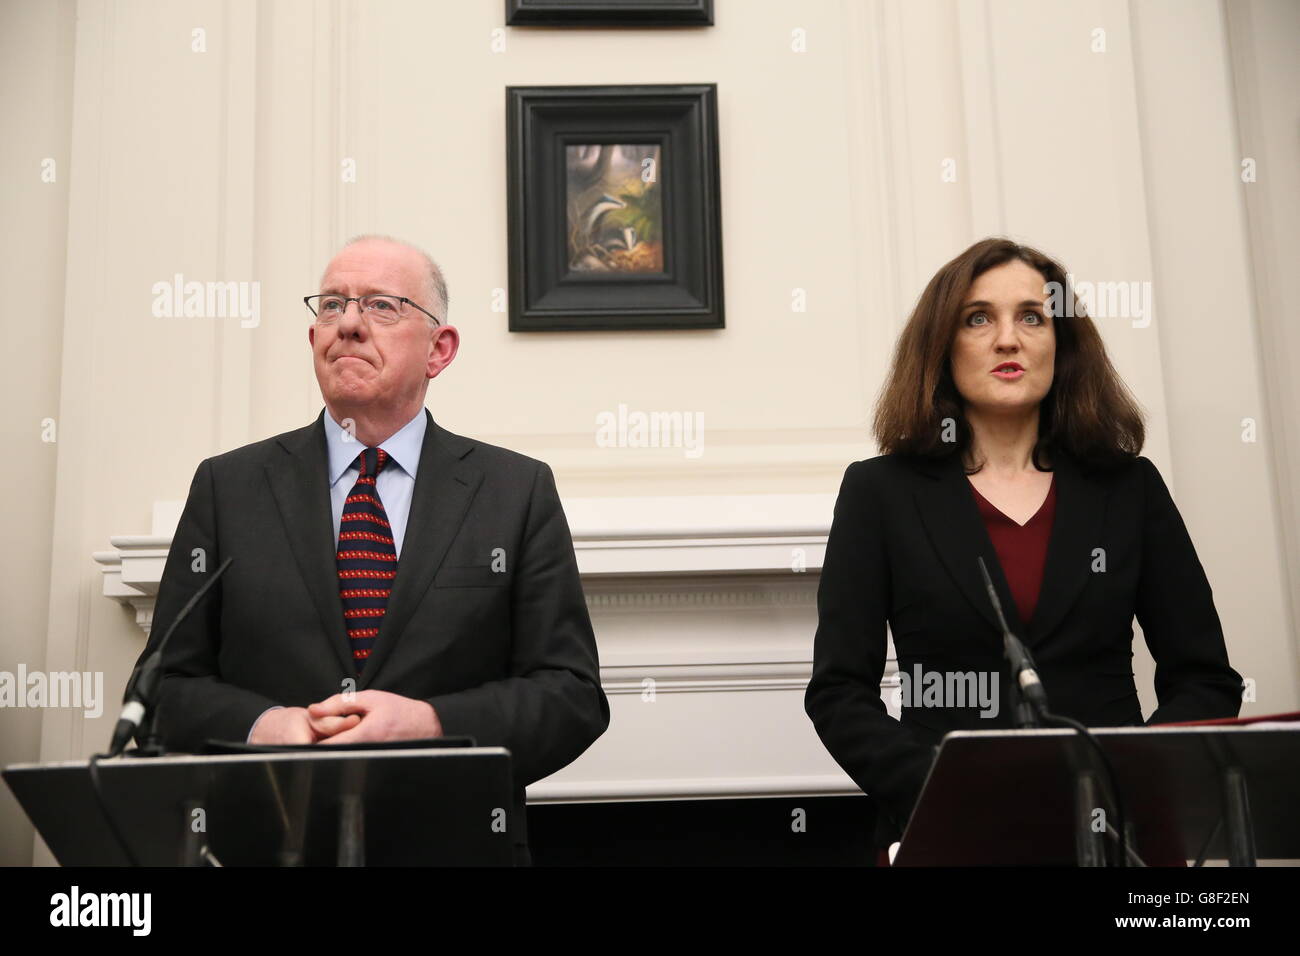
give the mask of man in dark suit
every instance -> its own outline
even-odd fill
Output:
[[[438,267],[422,252],[396,240],[365,236],[343,247],[322,276],[322,295],[307,298],[315,318],[308,335],[326,408],[311,425],[203,461],[196,472],[162,578],[151,635],[158,641],[178,611],[228,555],[236,559],[213,592],[177,630],[167,648],[156,726],[169,749],[197,751],[210,739],[286,744],[365,742],[464,735],[511,751],[517,802],[507,825],[526,860],[524,787],[573,761],[606,729],[610,712],[599,682],[598,656],[569,533],[551,471],[546,463],[444,431],[423,407],[427,386],[456,356],[459,332],[445,323],[447,295]]]

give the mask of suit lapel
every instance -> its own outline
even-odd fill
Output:
[[[1056,457],[1056,508],[1038,601],[1028,628],[1022,621],[958,456],[939,461],[916,461],[916,468],[926,476],[914,495],[923,522],[944,567],[961,592],[996,632],[990,637],[1000,645],[1001,630],[980,573],[976,558],[983,557],[1011,631],[1032,647],[1053,631],[1081,593],[1091,571],[1092,549],[1099,545],[1096,536],[1104,521],[1106,489],[1084,473],[1070,456],[1060,452]]]
[[[1051,633],[1073,605],[1092,574],[1092,550],[1101,545],[1100,537],[1104,524],[1107,488],[1083,472],[1070,456],[1058,453],[1056,467],[1056,510],[1040,592],[1029,635],[1029,644],[1037,643]]]
[[[278,460],[266,465],[266,474],[300,573],[320,617],[326,638],[337,656],[346,676],[354,676],[355,670],[345,626],[339,592],[328,478],[328,457],[322,412],[314,423],[277,439],[284,453]]]
[[[995,551],[979,512],[959,457],[954,455],[939,461],[918,461],[915,466],[926,476],[917,489],[915,497],[921,518],[937,554],[952,580],[969,602],[996,632],[985,636],[1001,647],[1001,629],[987,592],[977,559],[982,557],[992,580],[1009,627],[1017,636],[1023,636],[1024,629]]]
[[[370,685],[395,646],[404,636],[407,625],[429,587],[435,574],[460,527],[482,479],[482,473],[463,461],[473,446],[473,442],[439,428],[426,409],[426,427],[412,500],[392,594],[371,656],[358,683],[361,690]]]

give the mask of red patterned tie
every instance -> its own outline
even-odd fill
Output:
[[[360,675],[373,649],[387,606],[397,568],[397,556],[389,522],[377,491],[376,478],[389,459],[383,449],[366,447],[358,457],[360,476],[347,498],[342,512],[336,557],[344,616],[357,674]]]

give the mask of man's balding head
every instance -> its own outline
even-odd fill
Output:
[[[326,288],[325,282],[336,261],[354,247],[361,246],[360,252],[375,251],[407,260],[421,275],[421,292],[417,295],[402,293],[437,317],[439,322],[446,323],[448,318],[449,296],[446,282],[440,267],[428,253],[411,243],[390,236],[374,234],[364,234],[350,239],[330,263],[322,277],[322,290]],[[377,289],[373,291],[392,291]]]

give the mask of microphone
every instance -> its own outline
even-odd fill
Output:
[[[1020,693],[1015,709],[1017,728],[1038,728],[1050,725],[1069,727],[1082,737],[1097,757],[1109,785],[1115,807],[1116,827],[1106,826],[1104,832],[1118,846],[1118,866],[1128,866],[1130,857],[1140,865],[1145,866],[1140,857],[1130,848],[1123,803],[1112,764],[1104,750],[1088,728],[1076,720],[1049,712],[1046,694],[1029,652],[1022,642],[1010,632],[1001,605],[982,556],[978,560],[985,586],[1003,633],[1005,655],[1010,662],[1013,681],[1012,693],[1018,686]],[[1076,767],[1076,777],[1081,780],[1081,771]],[[1103,860],[1106,854],[1104,843],[1101,852]]]
[[[120,755],[143,722],[152,706],[162,678],[162,658],[165,647],[172,635],[193,609],[207,594],[233,561],[233,557],[228,557],[183,607],[164,634],[155,650],[135,668],[128,683],[125,695],[125,703],[114,730],[107,756],[111,758]]]
[[[1004,653],[1010,664],[1013,683],[1020,689],[1020,699],[1016,706],[1016,726],[1021,728],[1040,727],[1048,713],[1047,697],[1028,650],[1022,642],[1010,632],[997,594],[982,556],[978,556],[978,561],[985,586],[1003,633]]]

